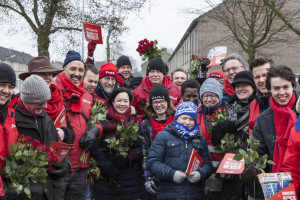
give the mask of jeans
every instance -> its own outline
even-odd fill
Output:
[[[85,200],[86,196],[87,187],[86,176],[86,168],[79,168],[75,169],[71,169],[68,173],[65,186],[65,200]]]

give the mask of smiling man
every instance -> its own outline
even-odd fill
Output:
[[[67,54],[63,66],[65,71],[58,75],[54,84],[62,91],[64,104],[67,114],[67,119],[71,126],[67,127],[75,134],[74,149],[71,153],[70,156],[72,162],[71,169],[68,173],[68,177],[64,186],[65,192],[65,199],[78,199],[82,200],[85,199],[87,185],[86,178],[86,171],[88,166],[89,154],[89,144],[92,144],[96,137],[101,136],[102,130],[102,125],[93,125],[87,128],[87,123],[90,117],[93,104],[93,97],[84,89],[83,78],[85,70],[85,65],[81,59],[80,53],[70,50]],[[84,149],[87,153],[87,161],[83,162],[80,159]],[[85,142],[78,143],[83,135],[88,135],[94,137],[83,137]],[[90,138],[90,143],[86,142],[85,138]]]
[[[105,103],[108,102],[111,94],[116,87],[117,78],[118,70],[116,66],[113,63],[109,62],[111,63],[107,63],[101,66],[99,73],[99,82],[93,94],[95,99],[99,100]]]
[[[86,91],[92,95],[94,91],[97,86],[99,79],[99,72],[94,65],[88,63],[85,71],[84,80],[84,86]]]
[[[117,61],[116,66],[118,68],[118,72],[122,74],[124,78],[125,86],[125,87],[129,87],[130,83],[133,78],[132,73],[132,67],[131,62],[128,56],[123,55],[119,57]]]
[[[133,100],[132,105],[136,108],[138,116],[138,119],[140,119],[144,116],[144,112],[142,111],[144,108],[149,98],[149,93],[153,86],[157,84],[161,84],[165,86],[168,90],[170,99],[174,106],[177,106],[180,102],[181,96],[180,89],[172,82],[171,77],[167,76],[167,67],[164,63],[161,58],[155,58],[151,59],[147,67],[147,75],[142,81],[140,85],[133,91],[134,95],[134,99]]]
[[[233,81],[234,77],[238,72],[246,70],[246,61],[239,55],[235,53],[231,53],[233,54],[230,54],[223,59],[221,65],[222,65],[222,69],[225,75],[224,85],[225,87],[223,90],[223,97],[225,101],[228,101],[229,100],[229,96],[235,93],[235,92],[232,86],[230,85]]]

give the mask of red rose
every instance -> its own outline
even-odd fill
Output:
[[[32,146],[35,148],[41,145],[40,141],[39,141],[36,139],[32,141]]]
[[[92,175],[94,178],[97,178],[98,175],[97,172],[93,172]]]
[[[255,126],[255,122],[253,121],[249,121],[249,127],[252,131],[253,130]]]
[[[32,137],[28,136],[26,138],[25,136],[24,142],[29,143],[31,142],[31,138]]]
[[[153,47],[154,46],[154,42],[152,41],[151,40],[149,44],[151,44],[149,45]]]
[[[20,134],[18,134],[17,139],[17,141],[20,141],[24,139],[25,138],[24,135]]]
[[[140,46],[141,45],[145,42],[141,40],[142,41],[139,41]]]

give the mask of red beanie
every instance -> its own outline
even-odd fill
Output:
[[[119,83],[123,88],[124,86],[124,78],[122,74],[118,73],[117,76],[117,83]]]
[[[118,69],[113,63],[109,62],[110,63],[107,63],[101,66],[99,73],[99,79],[100,79],[105,76],[111,76],[117,79],[117,75]]]
[[[209,73],[209,77],[207,78],[214,78],[221,79],[225,79],[225,74],[221,71],[212,71]]]

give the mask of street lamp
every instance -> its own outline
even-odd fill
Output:
[[[14,55],[10,55],[12,56],[7,56],[6,60],[4,61],[6,61],[10,58],[12,58],[16,56]]]

